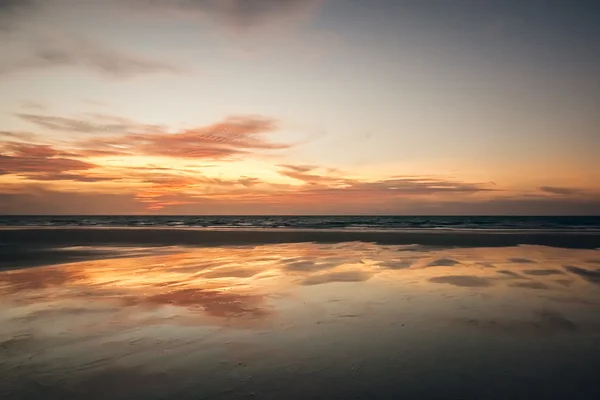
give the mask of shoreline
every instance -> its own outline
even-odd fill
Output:
[[[501,247],[521,245],[537,245],[567,248],[591,249],[600,248],[600,232],[578,231],[503,231],[473,230],[469,231],[447,230],[369,230],[257,228],[184,228],[161,227],[4,227],[0,229],[0,245],[25,245],[33,247],[62,246],[138,245],[159,246],[188,245],[210,246],[274,244],[310,242],[321,243],[335,243],[360,241],[388,245],[411,245],[469,247]]]

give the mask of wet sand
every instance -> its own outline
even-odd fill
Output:
[[[417,244],[435,246],[487,247],[501,247],[527,244],[569,248],[600,248],[600,231],[577,232],[510,230],[503,231],[493,230],[389,230],[344,230],[324,229],[320,230],[302,229],[246,229],[236,228],[232,229],[164,228],[145,227],[141,228],[63,227],[50,227],[46,228],[0,228],[0,243],[15,245],[48,245],[93,246],[119,244],[163,246],[176,245],[228,245],[294,243],[306,242],[335,243],[354,241],[370,242],[387,245],[394,244]]]
[[[85,233],[69,245],[57,236],[36,236],[44,229],[27,232],[42,239],[34,243],[40,255],[18,265],[19,254],[25,254],[23,236],[1,237],[7,255],[11,250],[16,264],[5,263],[0,282],[0,399],[389,399],[408,398],[431,399],[600,399],[600,251],[596,249],[497,245],[457,247],[446,245],[351,242],[332,243],[314,238],[312,243],[222,244],[218,246],[165,245],[158,242],[108,247],[109,240],[89,246],[95,235]],[[44,263],[44,254],[59,254]],[[163,242],[178,239],[165,235]]]

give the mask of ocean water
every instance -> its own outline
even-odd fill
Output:
[[[0,216],[0,226],[8,227],[23,226],[38,226],[125,227],[180,227],[203,228],[263,228],[310,229],[377,230],[435,229],[446,230],[529,230],[572,231],[600,231],[600,216],[446,216]]]

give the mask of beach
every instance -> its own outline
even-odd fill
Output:
[[[1,229],[0,316],[0,397],[26,399],[290,399],[502,398],[597,399],[600,395],[597,372],[600,367],[600,253],[597,233],[515,232],[416,232],[138,228],[29,228]]]
[[[0,199],[0,400],[600,400],[600,112],[600,1],[295,0],[0,0]]]

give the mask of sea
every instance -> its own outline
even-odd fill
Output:
[[[600,232],[600,216],[82,216],[16,216],[0,216],[0,227],[169,227],[246,229],[250,228],[281,229],[302,229],[371,230],[495,230],[571,231]]]

